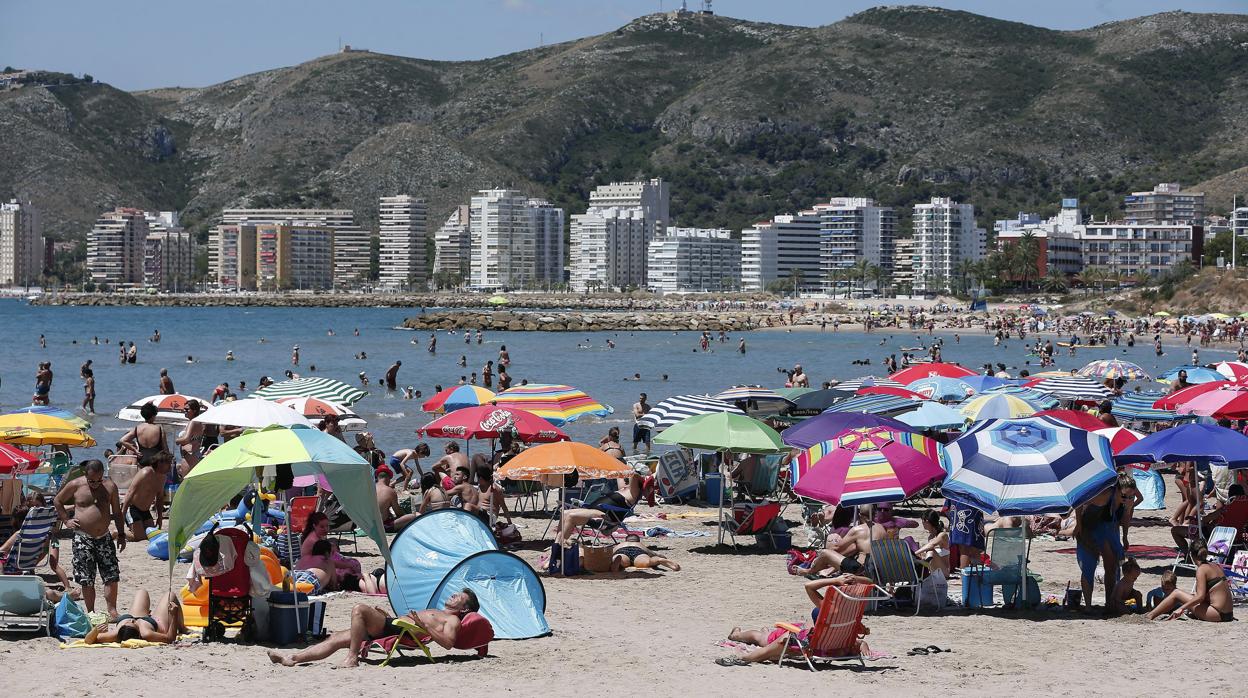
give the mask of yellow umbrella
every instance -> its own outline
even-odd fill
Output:
[[[89,447],[97,445],[95,440],[85,431],[69,421],[48,415],[35,413],[14,413],[0,416],[0,442],[15,444],[38,446],[47,445],[61,445],[77,447]]]
[[[1227,314],[1219,312],[1215,312],[1210,315],[1210,317],[1220,320],[1230,319],[1231,316]]]
[[[1155,316],[1158,317],[1170,317],[1171,314],[1165,311],[1158,311],[1152,314]]]

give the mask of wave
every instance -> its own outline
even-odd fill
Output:
[[[391,419],[397,419],[405,417],[405,412],[396,412],[392,413],[377,413],[374,415],[378,418]]]

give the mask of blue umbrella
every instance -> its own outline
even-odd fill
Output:
[[[948,401],[961,401],[977,392],[973,386],[960,379],[941,376],[932,376],[914,381],[907,385],[907,389],[914,391],[931,400]]]
[[[995,388],[1014,384],[1014,380],[998,378],[994,376],[984,375],[976,375],[972,376],[966,376],[959,379],[973,388],[977,393],[986,391]]]
[[[1157,382],[1171,383],[1177,379],[1180,371],[1187,371],[1187,381],[1192,384],[1197,384],[1227,380],[1226,376],[1213,369],[1195,365],[1180,365],[1157,376]]]
[[[878,415],[852,412],[826,412],[807,419],[799,424],[784,430],[781,435],[783,442],[787,445],[806,450],[816,444],[833,438],[846,430],[858,428],[866,428],[880,426],[897,431],[914,433],[920,430],[894,419]]]
[[[1110,442],[1103,436],[1075,428],[1049,417],[1029,417],[1010,420],[991,420],[978,424],[946,448],[944,459],[949,476],[942,486],[942,493],[951,500],[991,513],[1017,515],[1064,512],[1087,501],[1116,481]]]
[[[919,402],[906,397],[891,395],[870,394],[852,398],[831,406],[824,412],[854,412],[875,414],[879,415],[900,413],[913,408]]]
[[[1150,434],[1124,449],[1114,457],[1115,462],[1122,464],[1141,462],[1177,462],[1192,461],[1205,464],[1212,463],[1224,464],[1233,469],[1248,468],[1248,437],[1234,430],[1215,425],[1197,423],[1180,425]]]
[[[899,415],[896,419],[911,426],[924,429],[939,429],[961,427],[967,421],[960,411],[946,405],[934,402],[924,402],[918,409]]]
[[[1128,393],[1114,400],[1112,412],[1117,418],[1132,421],[1147,421],[1170,422],[1175,421],[1178,417],[1175,411],[1156,408],[1152,405],[1165,394],[1158,392],[1141,392],[1139,393]]]

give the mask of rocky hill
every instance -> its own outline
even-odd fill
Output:
[[[429,199],[431,227],[478,187],[512,185],[580,210],[592,186],[613,179],[660,175],[673,182],[673,215],[680,224],[735,227],[833,195],[866,193],[899,206],[935,194],[965,197],[979,206],[984,221],[1023,209],[1048,211],[1061,195],[1081,197],[1096,214],[1113,214],[1123,192],[1164,180],[1223,182],[1248,164],[1248,16],[1169,13],[1064,33],[951,10],[879,7],[817,29],[761,24],[721,17],[649,15],[607,34],[480,61],[440,62],[371,53],[343,53],[198,89],[165,89],[129,94],[100,83],[8,91],[0,96],[0,194],[17,193],[42,201],[54,236],[82,235],[99,210],[119,204],[178,209],[201,230],[226,205],[345,205],[371,219],[378,195],[408,191]]]

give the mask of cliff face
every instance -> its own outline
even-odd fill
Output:
[[[1096,214],[1113,212],[1122,192],[1165,179],[1199,183],[1248,165],[1248,16],[1171,13],[1063,33],[959,12],[921,8],[881,8],[817,29],[760,24],[721,17],[650,15],[604,35],[476,62],[438,62],[369,53],[339,54],[202,88],[125,93],[102,84],[23,89],[0,94],[0,192],[14,192],[43,202],[52,235],[81,235],[101,209],[120,204],[179,209],[201,230],[224,206],[353,206],[367,223],[380,195],[406,191],[429,199],[431,227],[479,187],[511,185],[579,210],[589,189],[605,180],[660,175],[673,182],[673,216],[681,223],[735,227],[836,194],[866,193],[900,206],[934,194],[968,197],[989,217],[1053,205],[1059,196],[1081,196]]]

